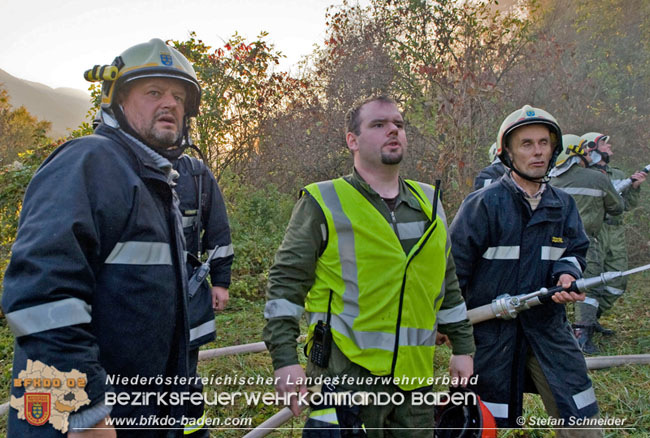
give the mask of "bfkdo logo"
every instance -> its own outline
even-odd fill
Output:
[[[40,426],[46,423],[50,417],[51,409],[51,393],[25,393],[24,395],[25,399],[24,408],[25,417],[28,423],[35,426]]]

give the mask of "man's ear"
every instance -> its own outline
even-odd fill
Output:
[[[348,132],[346,135],[346,142],[349,149],[352,153],[353,153],[358,150],[358,146],[357,137],[353,132]]]

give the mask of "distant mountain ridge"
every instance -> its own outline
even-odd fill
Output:
[[[47,135],[53,138],[65,137],[72,130],[76,129],[85,119],[87,112],[91,107],[89,94],[80,90],[69,88],[54,88],[38,83],[25,80],[15,77],[0,68],[0,86],[6,89],[11,99],[10,103],[15,108],[23,106],[34,116],[41,120],[48,120],[53,124]]]

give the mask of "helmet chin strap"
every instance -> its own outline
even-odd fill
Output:
[[[506,160],[506,165],[510,170],[514,172],[520,177],[526,180],[536,183],[542,184],[546,184],[551,180],[548,176],[550,169],[550,163],[546,170],[545,176],[535,178],[528,175],[518,170],[514,165],[509,156],[507,152],[505,152]]]
[[[608,153],[599,151],[599,152],[601,156],[603,161],[607,164],[610,162],[610,155]]]

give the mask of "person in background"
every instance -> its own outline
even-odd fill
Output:
[[[624,206],[622,197],[617,193],[609,179],[602,173],[589,169],[592,159],[591,149],[587,141],[575,135],[567,134],[563,136],[564,149],[557,161],[556,166],[550,173],[552,185],[561,189],[570,194],[576,202],[585,230],[589,239],[589,249],[587,255],[587,265],[583,275],[588,278],[597,276],[604,271],[604,256],[598,236],[602,228],[606,214],[613,216],[620,215]],[[591,291],[587,291],[585,301],[575,302],[575,317],[574,332],[581,348],[584,353],[593,354],[598,353],[598,348],[592,343],[592,337],[597,319],[596,312],[598,301],[591,295]]]
[[[491,145],[489,151],[489,155],[491,164],[481,170],[474,180],[473,190],[475,191],[481,188],[489,185],[501,177],[507,170],[496,154],[497,146],[496,142]]]
[[[612,215],[608,214],[600,231],[598,237],[604,257],[602,269],[606,271],[624,271],[628,269],[627,243],[623,221],[624,215]],[[593,150],[589,153],[592,157],[591,168],[598,170],[606,174],[614,185],[621,180],[627,179],[627,175],[622,171],[609,165],[610,159],[614,154],[609,136],[595,132],[590,132],[583,135],[582,139],[591,144]],[[624,293],[627,286],[627,277],[620,277],[607,285],[591,289],[587,295],[597,300],[591,302],[592,306],[591,313],[595,312],[594,323],[594,330],[605,335],[613,335],[615,331],[601,326],[598,319],[612,307],[617,299]],[[634,181],[632,185],[621,193],[625,206],[625,211],[629,211],[638,205],[641,186],[646,180],[646,174],[642,172],[636,172],[631,177]]]
[[[189,277],[201,267],[201,256],[205,251],[209,260],[211,287],[205,280],[196,287],[190,280],[189,297],[190,346],[189,361],[190,375],[198,377],[197,371],[199,347],[216,339],[214,311],[221,311],[225,309],[229,298],[228,288],[230,284],[232,263],[234,255],[225,203],[216,180],[204,162],[185,154],[172,161],[174,168],[179,174],[176,189],[179,197],[188,259],[187,268]],[[193,438],[209,438],[209,432],[202,421],[204,407],[202,403],[192,405],[187,417],[195,419],[185,427],[185,436]],[[203,384],[197,379],[190,384],[191,391],[199,393],[203,392]],[[181,153],[183,149],[179,148],[177,153]]]

